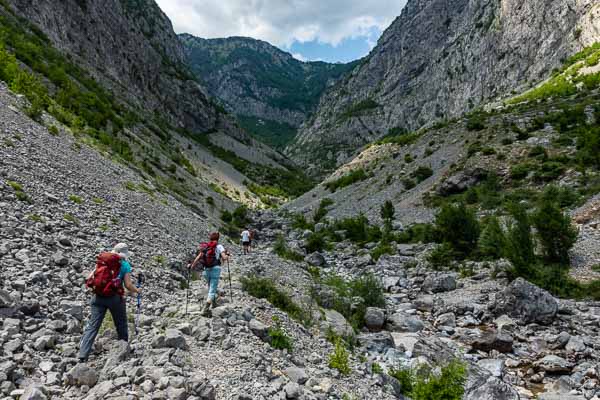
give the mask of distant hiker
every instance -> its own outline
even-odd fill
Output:
[[[241,235],[242,239],[243,250],[244,254],[248,254],[250,252],[251,240],[251,234],[249,229],[245,229],[242,233]]]
[[[95,293],[90,302],[91,308],[91,315],[80,342],[79,361],[86,362],[90,354],[96,337],[103,322],[107,310],[110,312],[116,328],[119,340],[128,341],[128,330],[124,286],[130,293],[140,294],[142,290],[134,286],[131,279],[132,268],[129,262],[130,254],[126,243],[118,243],[111,252],[104,252],[98,255],[95,270],[90,273],[85,285]]]
[[[252,247],[255,245],[259,238],[258,237],[258,231],[255,229],[251,229],[250,232],[250,247]]]
[[[217,291],[221,273],[221,267],[222,262],[227,261],[229,256],[223,245],[218,243],[220,236],[219,232],[212,232],[209,237],[209,242],[201,244],[199,254],[190,266],[192,270],[196,269],[199,264],[203,269],[203,277],[208,281],[209,290],[207,298],[201,313],[204,317],[209,317],[212,315],[211,310],[211,306],[214,308],[217,304]]]

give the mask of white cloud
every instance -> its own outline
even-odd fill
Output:
[[[292,56],[296,59],[300,61],[305,62],[307,61],[307,58],[302,55],[303,54],[297,53],[292,53]]]
[[[232,36],[247,36],[264,40],[281,47],[289,47],[294,41],[303,42],[316,41],[336,46],[344,39],[367,36],[373,27],[384,31],[399,13],[407,0],[220,0],[157,0],[158,4],[171,19],[177,33],[187,32],[203,38],[212,38]]]

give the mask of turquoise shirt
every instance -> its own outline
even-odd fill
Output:
[[[121,259],[121,266],[119,276],[119,278],[124,285],[125,274],[129,274],[132,272],[132,268],[130,264],[127,260],[123,259]]]

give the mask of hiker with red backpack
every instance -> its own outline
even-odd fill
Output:
[[[217,306],[217,291],[221,273],[221,264],[229,260],[229,253],[225,250],[224,246],[218,243],[220,236],[219,232],[212,232],[209,237],[209,242],[200,244],[199,254],[189,266],[192,271],[202,268],[203,277],[208,281],[209,290],[207,298],[201,313],[202,316],[208,317],[212,316],[211,309]]]
[[[104,252],[98,255],[95,270],[91,272],[86,281],[86,286],[92,290],[94,295],[90,302],[91,308],[91,315],[80,342],[79,361],[86,362],[92,351],[93,344],[101,326],[107,311],[110,311],[118,336],[119,340],[128,341],[128,332],[125,296],[124,287],[131,293],[141,295],[142,289],[133,285],[131,277],[132,268],[129,262],[130,253],[125,243],[118,243],[111,252]]]

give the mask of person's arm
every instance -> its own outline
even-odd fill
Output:
[[[222,261],[226,261],[229,260],[229,256],[230,256],[228,251],[224,248],[223,249],[221,252],[220,257]]]
[[[188,267],[191,269],[194,269],[197,263],[199,262],[202,255],[201,251],[194,260]]]
[[[128,291],[134,294],[140,294],[142,290],[141,288],[136,288],[131,279],[131,275],[132,274],[129,273],[125,274],[124,283],[125,286]]]

